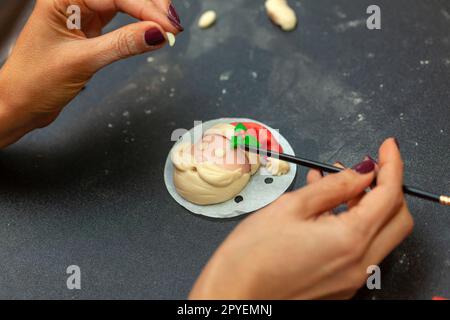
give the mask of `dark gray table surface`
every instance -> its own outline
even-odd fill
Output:
[[[51,126],[33,133],[0,153],[0,298],[185,298],[201,269],[215,249],[240,219],[224,221],[207,219],[189,214],[168,195],[163,180],[163,165],[171,145],[170,136],[174,128],[191,128],[194,120],[207,120],[226,116],[254,118],[280,130],[300,155],[327,162],[339,161],[353,165],[368,153],[376,157],[378,145],[387,137],[396,136],[400,142],[406,168],[406,182],[437,192],[450,192],[450,76],[450,3],[445,0],[416,1],[404,0],[353,1],[321,0],[290,1],[298,15],[300,25],[294,32],[284,33],[270,23],[263,9],[263,1],[198,1],[174,0],[187,31],[177,38],[176,46],[117,63],[102,70]],[[435,295],[450,296],[450,210],[418,199],[407,198],[416,225],[413,234],[382,263],[382,291],[361,290],[357,297],[371,299],[402,298],[430,298]],[[375,2],[382,11],[382,30],[370,31],[365,27],[366,7]],[[82,290],[71,291],[66,288],[66,267],[73,264],[81,266]],[[219,19],[213,28],[203,31],[195,26],[200,13],[209,8],[216,9]],[[113,29],[131,20],[121,14],[112,24]],[[300,169],[295,187],[304,185],[306,169]],[[220,74],[232,70],[229,81],[220,81]]]

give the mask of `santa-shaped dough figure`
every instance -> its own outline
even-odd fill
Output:
[[[193,203],[201,205],[209,205],[223,202],[233,198],[244,189],[253,174],[257,172],[261,165],[265,166],[272,175],[279,176],[289,172],[289,164],[281,160],[269,157],[261,157],[257,154],[245,151],[238,146],[249,145],[280,153],[284,151],[268,129],[259,124],[251,122],[235,122],[218,124],[205,131],[201,139],[194,144],[188,143],[183,143],[176,146],[170,155],[174,166],[174,184],[178,193],[187,200]]]

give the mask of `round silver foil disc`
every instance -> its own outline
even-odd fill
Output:
[[[165,165],[164,174],[164,178],[167,189],[171,196],[182,206],[192,213],[214,218],[230,218],[245,214],[261,209],[274,201],[282,195],[291,185],[295,178],[297,170],[297,166],[290,163],[290,170],[288,174],[280,176],[273,176],[269,174],[265,167],[261,167],[256,174],[251,177],[250,181],[240,194],[234,198],[222,203],[210,205],[197,205],[190,202],[181,197],[177,192],[173,180],[173,173],[174,169],[169,152]],[[239,118],[222,118],[201,123],[203,132],[215,125],[221,123],[244,122],[252,122],[260,124],[266,127],[278,141],[286,154],[295,155],[291,146],[283,136],[270,127],[260,122],[251,119]],[[183,135],[174,146],[182,142],[188,142],[194,135],[194,127],[191,130]]]

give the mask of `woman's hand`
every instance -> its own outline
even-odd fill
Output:
[[[299,190],[286,194],[277,201],[246,219],[232,232],[210,260],[197,281],[190,295],[190,299],[321,299],[350,298],[366,282],[368,266],[378,264],[412,231],[413,221],[402,194],[403,166],[400,154],[394,139],[388,139],[381,147],[379,153],[379,164],[375,173],[374,166],[367,161],[361,166],[322,178],[319,172],[311,171],[308,176],[309,185]],[[329,211],[345,202],[349,210],[335,216]],[[370,191],[365,193],[376,177],[377,185]]]
[[[78,94],[95,72],[114,61],[138,54],[162,48],[166,41],[166,31],[176,34],[183,30],[176,12],[169,0],[37,0],[34,10],[17,41],[11,55],[0,72],[0,148],[15,141],[34,128],[46,126],[53,121],[65,105]],[[102,29],[120,10],[142,21],[134,23],[104,35],[101,34]],[[70,5],[79,6],[81,13],[81,30],[69,30],[67,26],[68,15],[67,10]]]

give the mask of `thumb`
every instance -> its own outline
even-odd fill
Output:
[[[167,35],[159,24],[147,21],[130,24],[121,28],[104,35],[86,40],[87,52],[89,58],[89,62],[95,70],[99,69],[118,60],[119,60],[161,48],[167,42]]]

